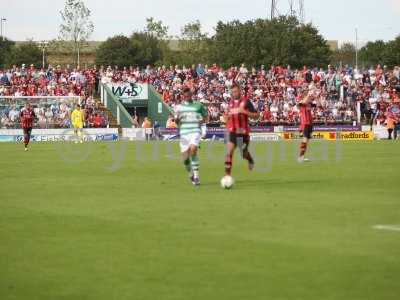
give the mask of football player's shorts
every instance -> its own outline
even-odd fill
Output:
[[[302,131],[303,138],[304,137],[308,139],[311,139],[312,137],[313,129],[313,125],[305,125],[303,130]]]
[[[228,132],[228,136],[225,137],[225,143],[229,142],[233,143],[236,147],[238,147],[243,150],[248,150],[248,149],[250,142],[250,135],[248,134],[239,134],[232,132]]]
[[[189,150],[190,146],[194,146],[199,147],[201,138],[201,133],[191,133],[189,134],[181,135],[180,140],[180,147],[181,153],[187,152]]]
[[[79,123],[73,123],[74,130],[75,129],[82,129],[83,127],[83,123],[81,122],[77,122]]]
[[[32,127],[28,127],[30,128],[23,128],[23,131],[24,135],[31,135],[32,129]]]

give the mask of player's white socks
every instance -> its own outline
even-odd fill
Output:
[[[196,156],[192,156],[191,159],[191,168],[193,172],[193,174],[195,178],[199,178],[199,160],[197,154]]]

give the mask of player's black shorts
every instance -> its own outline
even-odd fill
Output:
[[[312,137],[313,129],[313,125],[305,125],[304,129],[302,133],[304,138],[311,139]]]
[[[23,128],[23,131],[24,135],[31,135],[32,129],[32,127],[28,128]]]
[[[228,141],[232,143],[236,146],[242,147],[243,150],[247,149],[250,143],[250,135],[246,134],[240,134],[229,132],[228,135]]]

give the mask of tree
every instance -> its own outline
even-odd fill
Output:
[[[14,42],[7,39],[8,38],[2,38],[4,39],[0,39],[0,68],[5,65],[8,64],[7,61],[10,56],[11,53],[14,45],[15,44]]]
[[[7,65],[13,65],[32,64],[37,67],[42,66],[42,52],[36,43],[32,41],[28,41],[19,44],[13,47],[7,59]]]
[[[149,17],[151,18],[146,18],[146,26],[144,31],[160,40],[166,39],[168,36],[169,27],[163,24],[163,23],[164,22],[155,20],[153,17]]]
[[[331,63],[334,65],[351,65],[355,66],[356,49],[353,43],[344,43],[341,47],[332,54]]]
[[[132,59],[133,63],[142,67],[160,62],[162,58],[163,52],[158,39],[154,36],[146,32],[134,32],[130,38],[132,53]]]
[[[128,37],[122,35],[118,35],[108,39],[100,45],[96,52],[96,64],[101,65],[115,65],[120,67],[127,66],[133,64],[133,51],[131,41]]]
[[[168,27],[153,18],[148,18],[147,23],[143,31],[133,33],[130,37],[130,47],[126,46],[126,37],[123,41],[109,40],[104,43],[97,53],[99,62],[107,63],[108,56],[110,61],[117,61],[116,56],[112,55],[112,51],[119,51],[116,47],[125,47],[122,57],[130,57],[130,63],[142,66],[149,64],[172,63],[188,65],[200,63],[217,63],[225,67],[245,63],[249,66],[255,66],[277,64],[285,65],[289,64],[293,67],[300,67],[304,65],[313,66],[325,66],[330,62],[331,52],[325,40],[313,25],[300,23],[296,17],[281,17],[271,20],[260,19],[247,21],[243,23],[237,20],[230,22],[218,22],[215,35],[209,38],[207,34],[202,32],[201,24],[198,20],[187,24],[182,28],[177,49],[171,50],[168,38]],[[120,42],[125,46],[117,46]]]
[[[212,37],[210,54],[215,61],[226,67],[245,63],[250,66],[255,66],[276,64],[285,65],[289,64],[294,67],[300,67],[304,65],[321,66],[328,64],[331,53],[329,47],[324,39],[319,33],[317,29],[310,24],[302,24],[294,17],[287,17],[283,16],[272,20],[259,19],[249,21],[242,23],[237,20],[228,23],[218,22],[216,29],[216,34]]]
[[[303,65],[310,66],[326,67],[329,62],[330,57],[332,53],[324,38],[312,24],[302,24],[298,26],[293,30],[289,55],[288,64],[294,66],[298,67]],[[301,65],[297,63],[301,61]]]
[[[245,61],[246,55],[245,56],[246,50],[245,48],[250,48],[243,46],[244,42],[240,40],[244,37],[245,27],[246,25],[237,20],[226,23],[218,22],[216,28],[216,34],[212,37],[212,41],[211,46],[212,50],[210,51],[212,60],[226,67],[233,65],[237,65]],[[250,41],[246,41],[247,44]],[[262,55],[260,52],[260,56]]]
[[[145,31],[140,32],[134,32],[129,38],[122,35],[118,35],[108,39],[100,45],[96,52],[96,63],[102,65],[116,65],[122,67],[122,66],[137,65],[144,68],[145,66],[155,64],[161,61],[163,57],[163,53],[162,44],[156,36]]]
[[[162,21],[158,21],[151,17],[146,19],[146,26],[143,32],[150,35],[158,40],[158,46],[162,52],[160,60],[154,63],[158,63],[171,64],[173,61],[175,56],[169,45],[169,40],[172,38],[168,34],[169,28],[166,24],[165,26]]]
[[[397,65],[400,65],[400,36],[398,36],[395,40],[388,42],[386,48],[384,52],[384,59],[383,63],[388,66],[393,67]]]
[[[199,20],[196,20],[185,25],[181,30],[181,35],[179,41],[180,58],[182,64],[190,65],[198,63],[203,61],[207,59],[208,50],[207,47],[207,34],[202,33],[201,24]]]
[[[63,11],[59,11],[63,22],[60,26],[60,39],[67,42],[71,43],[72,45],[74,55],[76,55],[76,62],[79,67],[80,61],[80,51],[82,47],[88,40],[92,33],[94,29],[94,25],[90,19],[91,11],[87,8],[82,0],[66,0],[65,6]]]
[[[368,42],[365,46],[361,48],[360,53],[360,60],[364,65],[371,66],[379,64],[383,64],[385,60],[385,53],[387,46],[385,42],[381,40],[378,40],[374,42]]]

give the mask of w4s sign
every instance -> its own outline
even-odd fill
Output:
[[[128,83],[122,83],[120,84],[110,84],[109,86],[112,92],[121,102],[126,103],[130,103],[135,100],[147,100],[148,98],[148,85],[146,84]]]

